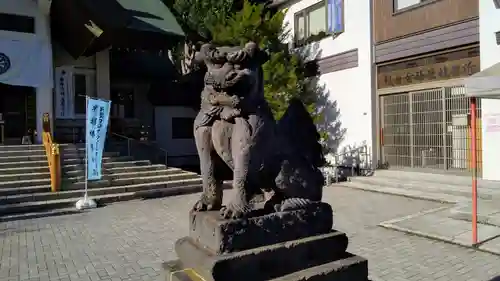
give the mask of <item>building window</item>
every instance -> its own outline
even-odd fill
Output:
[[[174,117],[171,124],[172,130],[172,139],[193,139],[194,137],[193,126],[194,122],[194,118],[184,117]]]
[[[405,10],[412,7],[419,6],[426,3],[426,2],[431,3],[429,2],[434,2],[437,0],[394,0],[394,11],[396,12],[401,10]]]
[[[95,97],[96,93],[95,72],[91,71],[75,69],[73,76],[74,101],[74,111],[75,115],[86,115],[86,97]]]
[[[295,42],[296,48],[313,42],[318,41],[331,34],[337,34],[343,32],[344,28],[344,0],[324,0],[295,14],[294,22],[295,24],[294,28],[295,32]]]
[[[28,33],[35,33],[35,19],[32,17],[12,14],[0,13],[0,30],[15,32]]]

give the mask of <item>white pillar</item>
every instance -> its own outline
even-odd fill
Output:
[[[53,78],[53,67],[52,47],[50,33],[50,22],[49,15],[43,13],[38,17],[37,26],[37,36],[42,39],[41,42],[46,46],[42,46],[49,49],[48,55],[51,57],[48,61],[52,62],[48,66],[46,71],[50,71],[50,82],[46,84],[36,88],[36,126],[37,134],[35,142],[42,143],[42,139],[43,123],[42,119],[44,113],[49,113],[50,118],[51,122],[51,129],[53,134],[54,128],[54,117],[55,119],[53,108],[54,99],[53,88],[54,83]]]
[[[109,49],[99,52],[95,55],[96,61],[96,85],[97,97],[109,100],[110,98],[110,64]]]

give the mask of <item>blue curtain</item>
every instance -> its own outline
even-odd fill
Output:
[[[343,0],[326,0],[327,2],[327,14],[328,32],[334,34],[340,33],[344,31],[343,8]]]

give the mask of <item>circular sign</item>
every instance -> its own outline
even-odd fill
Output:
[[[9,57],[3,53],[0,52],[0,75],[4,74],[5,73],[10,69],[11,65],[11,63]]]

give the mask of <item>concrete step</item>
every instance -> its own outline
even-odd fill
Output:
[[[50,178],[50,172],[37,172],[31,173],[30,174],[31,170],[25,170],[26,173],[5,173],[5,174],[0,171],[0,182],[12,181],[23,180],[32,180],[45,179]]]
[[[92,182],[88,183],[88,188],[96,188],[112,186],[128,185],[140,183],[148,183],[158,181],[186,180],[198,178],[200,177],[196,174],[180,170],[181,169],[172,168],[168,169],[164,169],[161,174],[150,174],[142,173],[132,174],[130,173],[116,174],[104,176],[102,181]],[[40,192],[45,192],[50,191],[50,178],[42,181],[24,181],[20,180],[6,183],[7,185],[0,185],[0,197],[4,196],[22,194],[30,194]],[[83,181],[83,177],[79,178],[65,179],[62,188],[63,191],[72,190],[84,190],[85,184]]]
[[[47,159],[46,155],[32,155],[12,156],[4,156],[0,155],[0,163],[10,163],[19,162],[38,161],[43,161],[43,160],[47,161]]]
[[[64,149],[79,148],[85,148],[85,143],[62,143],[61,142],[60,147]]]
[[[118,157],[103,157],[102,162],[105,163],[118,162],[122,162],[131,161],[135,159],[131,156],[120,156]],[[79,164],[83,164],[85,163],[85,159],[83,158],[72,158],[70,159],[62,159],[63,166],[64,165]]]
[[[0,175],[17,174],[21,175],[25,174],[34,173],[49,173],[49,169],[46,162],[45,161],[45,166],[33,167],[22,167],[4,168],[0,168]]]
[[[88,196],[92,197],[134,192],[162,188],[168,188],[195,185],[201,185],[201,179],[180,180],[173,180],[161,182],[148,183],[144,183],[125,186],[117,186],[97,188],[88,188]],[[79,189],[77,190],[69,190],[57,192],[47,192],[28,194],[22,194],[7,196],[0,199],[0,207],[17,204],[41,201],[55,201],[63,199],[73,199],[74,202],[83,196],[83,190]],[[1,207],[0,212],[1,214]]]
[[[50,185],[39,185],[37,186],[30,186],[20,187],[4,188],[0,188],[0,198],[4,198],[4,197],[17,195],[39,193],[48,192],[52,189]]]
[[[48,167],[48,163],[46,157],[44,156],[37,160],[34,159],[30,160],[24,159],[16,161],[0,162],[0,170],[4,169],[21,168],[31,167],[42,168]],[[103,157],[102,161],[106,168],[110,163],[112,167],[116,167],[126,165],[130,165],[132,162],[139,163],[138,165],[147,165],[151,162],[147,160],[133,161],[134,158],[130,156],[121,156],[119,157]],[[84,169],[85,159],[63,159],[62,164],[63,167],[77,166],[81,166],[82,169]],[[133,166],[136,164],[131,164]]]
[[[87,183],[89,188],[99,188],[115,186],[122,186],[138,184],[143,184],[159,182],[164,182],[174,180],[182,180],[201,179],[197,174],[187,172],[181,173],[177,172],[173,174],[162,175],[156,176],[145,176],[139,177],[135,176],[126,178],[118,178],[104,179],[96,181],[91,181]],[[81,189],[82,191],[85,187],[85,181],[80,181],[64,180],[62,184],[61,190],[76,190]]]
[[[4,152],[11,151],[34,150],[44,150],[44,149],[43,145],[39,144],[35,145],[0,145],[0,151]]]
[[[358,181],[354,180],[350,182],[342,182],[333,184],[361,190],[374,192],[406,197],[410,198],[434,201],[442,203],[454,203],[461,202],[467,200],[462,196],[457,196],[449,194],[424,191],[417,189],[411,189],[392,187],[385,185],[379,185],[371,183],[365,183]]]
[[[8,181],[4,181],[0,182],[0,190],[6,188],[26,187],[40,185],[50,185],[50,177],[48,178],[31,180],[27,180],[21,179],[23,180]]]
[[[67,159],[79,159],[84,160],[85,158],[85,151],[81,151],[83,152],[76,152],[64,153],[66,152],[61,153],[61,159],[63,159],[63,161]],[[103,154],[103,158],[120,157],[120,153],[118,152],[104,152]]]
[[[366,184],[396,188],[419,190],[431,193],[442,193],[457,196],[461,196],[465,198],[470,198],[471,192],[471,185],[462,185],[439,182],[422,181],[403,179],[389,178],[376,175],[371,177],[359,177],[351,178],[352,182],[360,182]],[[479,198],[486,200],[491,200],[495,197],[500,197],[500,191],[491,190],[487,188],[480,188],[478,194]]]
[[[500,226],[500,207],[497,202],[487,202],[480,200],[477,206],[477,222],[483,224],[491,225],[496,226]],[[449,209],[448,217],[458,220],[468,221],[472,221],[472,207],[470,202],[465,202],[467,203],[458,204],[452,208]]]
[[[185,180],[199,178],[197,174],[181,170],[181,169],[174,168],[164,169],[162,170],[156,170],[131,173],[116,173],[103,176],[103,180],[89,183],[88,187],[93,188],[122,185],[127,185],[139,183],[145,183],[158,181],[181,180]],[[27,194],[39,192],[45,192],[50,190],[50,177],[47,172],[47,178],[36,180],[20,180],[0,182],[0,197],[3,196],[19,194]],[[63,179],[63,183],[62,190],[76,190],[85,188],[84,176],[71,178]]]
[[[117,174],[121,174],[125,173],[128,174],[132,174],[137,172],[162,170],[166,170],[167,168],[164,164],[158,164],[156,165],[131,166],[108,168],[103,169],[103,175]],[[83,177],[85,174],[84,166],[82,165],[82,169],[70,170],[64,173],[63,176],[65,178],[79,177]],[[168,168],[169,169],[178,169],[176,168]]]
[[[103,168],[104,170],[116,168],[135,167],[140,166],[142,167],[147,166],[151,166],[151,162],[148,160],[136,160],[134,161],[113,162],[109,163],[104,162],[103,164]],[[64,164],[62,165],[62,169],[63,173],[66,173],[72,171],[82,171],[86,168],[84,163],[76,163],[74,164]]]
[[[13,169],[20,168],[44,168],[48,169],[48,163],[46,157],[44,160],[30,161],[10,162],[6,162],[4,163],[0,162],[0,170],[6,169],[10,169],[15,168]]]
[[[181,174],[190,173],[180,169],[174,168],[167,168],[163,164],[163,169],[148,169],[141,171],[126,172],[118,173],[114,173],[104,172],[103,179],[106,180],[111,180],[131,178],[140,177],[144,177],[157,176],[166,175]],[[83,171],[76,176],[70,177],[66,175],[64,178],[69,181],[83,181],[85,176]],[[196,175],[198,174],[193,174]]]
[[[0,150],[0,157],[4,157],[21,156],[45,156],[45,151],[42,146],[42,149],[38,150],[10,150],[4,151]]]
[[[428,173],[407,171],[389,170],[377,170],[375,173],[376,176],[381,177],[392,179],[397,179],[405,181],[414,181],[425,182],[440,183],[452,185],[466,186],[470,186],[472,181],[471,175],[460,175],[446,174]],[[498,189],[499,185],[497,181],[489,181],[481,179],[478,179],[478,186],[486,188],[494,189]]]
[[[100,206],[110,203],[138,199],[147,199],[154,198],[187,194],[201,192],[202,188],[201,184],[197,184],[180,186],[170,186],[165,183],[158,183],[154,185],[147,185],[138,189],[137,191],[131,191],[135,189],[131,187],[128,192],[91,196],[97,203]],[[38,213],[53,212],[58,209],[73,208],[75,204],[84,194],[80,191],[79,197],[44,201],[36,201],[14,204],[0,205],[0,221],[5,221],[22,218],[29,218],[31,214]]]
[[[0,216],[0,222],[17,221],[22,220],[39,218],[43,217],[43,218],[55,216],[60,216],[64,215],[77,214],[85,211],[78,210],[73,206],[69,207],[58,209],[41,210],[37,211],[22,213],[16,213]]]

